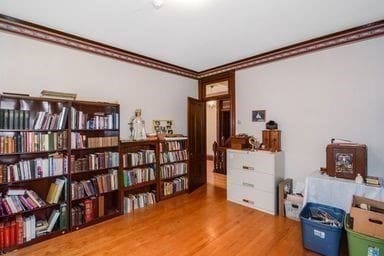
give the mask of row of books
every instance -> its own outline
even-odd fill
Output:
[[[145,192],[147,193],[131,194],[123,198],[123,210],[124,214],[130,213],[136,209],[143,208],[156,203],[156,192]]]
[[[106,151],[108,152],[103,152],[86,155],[81,157],[82,158],[75,159],[75,155],[71,155],[71,173],[84,172],[84,171],[101,169],[117,167],[119,166],[119,154],[120,153],[116,152]]]
[[[46,133],[36,132],[22,132],[13,136],[0,136],[0,153],[6,154],[7,153],[25,153],[34,152],[51,151],[62,150],[66,149],[67,141],[67,132],[50,132]]]
[[[130,170],[124,170],[123,173],[123,186],[126,187],[136,184],[155,180],[155,171],[153,167],[149,167],[147,168],[137,168]]]
[[[71,182],[71,196],[72,200],[80,199],[91,196],[95,196],[104,193],[116,190],[118,189],[118,170],[108,170],[109,173],[95,176],[88,180],[75,181]]]
[[[0,129],[30,129],[30,111],[28,110],[24,110],[4,109],[0,109]]]
[[[18,213],[31,210],[42,207],[48,205],[45,201],[39,197],[37,193],[32,190],[20,189],[9,189],[6,194],[1,198],[0,211],[0,216],[4,216]]]
[[[163,195],[165,196],[174,194],[174,193],[183,191],[188,189],[188,178],[184,176],[183,177],[177,178],[170,182],[163,182]]]
[[[88,148],[108,147],[118,146],[119,144],[119,137],[117,136],[107,136],[105,137],[92,137],[88,138],[87,145],[88,143]]]
[[[88,137],[78,132],[72,132],[71,135],[71,148],[74,149],[92,148],[105,147],[109,147],[118,146],[119,141],[118,136],[93,137]]]
[[[165,163],[169,163],[179,161],[183,161],[188,159],[188,154],[187,150],[180,150],[182,151],[178,151],[164,152],[160,153],[160,162],[161,164]]]
[[[53,176],[62,175],[68,173],[68,158],[65,154],[56,153],[51,155],[47,158],[37,158],[29,160],[22,160],[16,163],[7,165],[3,164],[0,164],[0,183],[13,182],[34,179]]]
[[[165,179],[170,178],[174,176],[186,174],[188,170],[188,166],[187,163],[175,163],[171,164],[163,165],[160,167],[160,175],[161,179]]]
[[[161,142],[159,146],[160,152],[169,151],[177,150],[181,150],[186,148],[186,141],[184,140],[182,141],[171,141]]]
[[[46,112],[42,111],[37,112],[37,114],[33,122],[33,124],[32,128],[36,130],[54,130],[52,129],[60,130],[65,128],[67,121],[67,117],[69,109],[67,107],[63,107],[60,113],[59,114]]]
[[[104,196],[101,196],[97,197],[92,197],[88,199],[86,199],[82,202],[75,206],[71,208],[71,219],[72,227],[75,227],[91,221],[96,218],[104,216]]]
[[[66,204],[60,205],[60,209],[54,209],[50,214],[48,220],[44,218],[40,219],[33,214],[28,216],[16,215],[14,218],[3,221],[0,222],[0,249],[5,251],[9,248],[28,242],[36,238],[36,237],[44,235],[53,231],[60,219],[60,230],[64,230],[67,229],[66,218]]]
[[[91,130],[98,129],[119,129],[119,115],[117,112],[107,113],[97,113],[89,114],[82,111],[77,111],[73,106],[71,109],[71,129],[87,129]]]
[[[124,168],[137,166],[138,165],[142,165],[146,164],[155,163],[156,159],[155,150],[140,150],[137,152],[131,152],[123,154],[123,166]]]

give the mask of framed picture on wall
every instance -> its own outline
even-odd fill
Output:
[[[174,132],[174,121],[172,120],[153,120],[153,131],[158,134],[173,134]]]
[[[264,110],[256,110],[252,111],[252,121],[255,122],[265,122],[266,118],[266,111]]]

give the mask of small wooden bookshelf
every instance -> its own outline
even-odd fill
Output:
[[[118,191],[118,172],[120,160],[119,157],[119,118],[120,112],[118,104],[81,101],[72,101],[70,110],[69,127],[70,134],[69,138],[70,152],[70,182],[69,186],[70,196],[70,226],[72,231],[106,220],[107,216],[112,217],[120,213],[120,209]],[[112,215],[106,213],[113,213]]]
[[[120,141],[120,172],[119,177],[120,182],[119,186],[120,190],[120,204],[123,213],[127,213],[132,212],[136,209],[143,208],[149,205],[155,204],[159,199],[158,190],[159,192],[158,153],[158,140],[150,139],[152,140],[132,141]]]
[[[184,193],[188,191],[189,185],[189,172],[188,149],[188,142],[187,137],[181,136],[176,137],[165,137],[161,140],[159,140],[159,164],[160,186],[160,200],[167,199]]]

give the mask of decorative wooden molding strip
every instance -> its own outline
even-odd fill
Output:
[[[83,38],[45,27],[32,23],[24,21],[4,15],[0,14],[0,30],[9,32],[52,43],[61,45],[66,47],[73,48],[83,51],[108,57],[127,62],[132,63],[167,72],[195,79],[197,79],[198,72],[184,68],[164,62],[144,56],[130,52],[117,48]]]
[[[321,50],[346,44],[358,41],[365,40],[384,35],[384,19],[376,22],[361,26],[313,39],[289,46],[251,57],[206,70],[198,73],[198,78],[206,77],[231,70],[238,70],[279,60],[299,55]]]
[[[108,57],[127,62],[136,64],[155,69],[195,79],[198,79],[228,71],[243,69],[275,61],[308,53],[342,45],[358,41],[365,40],[384,35],[384,20],[379,21],[317,38],[313,39],[275,50],[230,63],[199,72],[188,69],[124,50],[63,32],[0,14],[0,30],[9,32],[52,43],[76,49],[83,51]]]

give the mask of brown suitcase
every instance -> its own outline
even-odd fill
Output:
[[[338,143],[327,145],[326,150],[326,167],[328,175],[343,178],[351,179],[355,179],[355,178],[359,172],[364,179],[367,175],[367,149],[366,145],[360,144]]]

